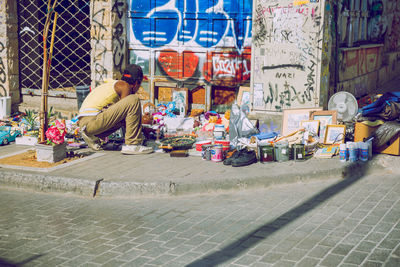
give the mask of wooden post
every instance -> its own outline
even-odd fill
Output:
[[[54,11],[55,5],[56,7],[57,0],[54,1],[52,6],[51,4],[51,0],[48,0],[47,9],[47,15],[46,20],[44,25],[43,40],[43,62],[42,85],[41,105],[40,116],[40,129],[39,134],[40,138],[39,143],[44,143],[46,139],[45,135],[48,125],[47,110],[48,112],[48,95],[49,77],[51,56],[48,58],[47,45],[47,41],[48,33],[50,26],[51,17]],[[53,47],[54,43],[55,25],[57,18],[57,13],[54,19],[52,37],[52,42],[50,50],[52,56]]]

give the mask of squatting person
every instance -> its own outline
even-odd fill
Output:
[[[132,64],[127,66],[123,73],[121,80],[111,80],[97,87],[91,91],[82,104],[78,115],[81,134],[83,138],[90,148],[97,151],[102,149],[99,138],[103,139],[117,130],[121,127],[125,126],[125,143],[122,147],[121,153],[126,154],[147,154],[153,152],[153,149],[142,145],[143,139],[141,120],[142,113],[140,100],[136,93],[140,87],[143,77],[143,73],[140,66]]]

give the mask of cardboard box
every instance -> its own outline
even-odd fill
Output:
[[[369,137],[376,131],[379,126],[380,125],[374,126],[369,126],[365,124],[360,122],[356,122],[355,124],[354,135],[354,142],[362,142],[364,138],[368,138]]]
[[[369,126],[363,123],[358,122],[357,121],[355,125],[354,138],[354,142],[360,142],[364,140],[362,139],[369,137],[376,131],[379,126],[380,125],[374,126]],[[394,137],[384,146],[379,149],[374,149],[374,152],[377,153],[387,154],[394,155],[400,155],[400,134],[399,134]]]
[[[378,150],[374,150],[374,152],[379,153],[394,155],[400,155],[400,133],[393,138],[383,147]]]

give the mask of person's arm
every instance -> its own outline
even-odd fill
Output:
[[[131,94],[131,89],[129,84],[124,81],[118,81],[115,85],[114,90],[115,88],[116,93],[120,96],[120,99],[122,99]]]

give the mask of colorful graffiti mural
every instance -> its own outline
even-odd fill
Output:
[[[148,61],[154,61],[155,68],[154,75],[159,76],[165,76],[173,80],[183,81],[190,80],[204,80],[212,84],[228,86],[236,86],[250,79],[251,55],[252,0],[159,0],[151,1],[131,0],[129,4],[128,20],[129,34],[130,62],[141,65],[148,74],[151,74]]]

